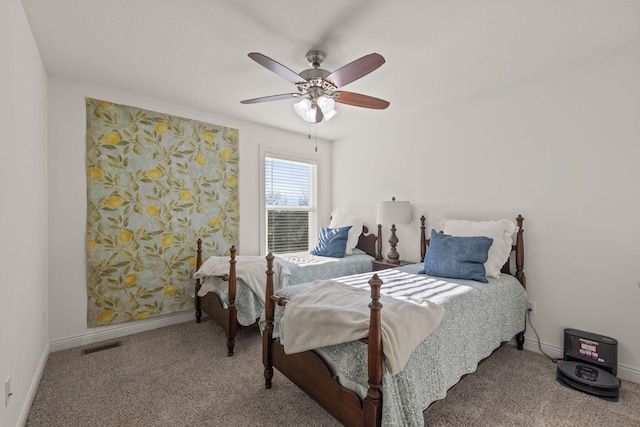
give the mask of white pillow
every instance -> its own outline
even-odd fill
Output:
[[[493,239],[493,242],[489,250],[487,262],[484,264],[487,277],[500,277],[500,271],[502,267],[507,261],[510,255],[513,242],[512,237],[516,229],[515,223],[507,219],[502,219],[494,221],[474,221],[462,220],[444,219],[439,222],[439,226],[443,233],[448,235],[465,237],[480,236],[485,236]]]
[[[328,228],[337,228],[351,225],[353,227],[349,230],[345,253],[348,255],[352,254],[353,250],[358,244],[359,237],[362,232],[364,220],[364,215],[358,215],[336,209],[331,214],[332,218]]]

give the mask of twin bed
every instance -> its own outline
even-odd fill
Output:
[[[224,328],[227,339],[227,349],[229,357],[233,355],[238,330],[257,327],[258,321],[264,310],[264,289],[266,264],[264,257],[236,256],[236,247],[231,248],[229,257],[210,257],[204,264],[202,254],[202,241],[198,238],[197,245],[195,307],[196,322],[201,323],[202,311]],[[357,243],[350,253],[341,258],[317,256],[306,253],[298,253],[276,256],[276,284],[293,285],[307,282],[317,279],[327,279],[370,271],[373,259],[380,256],[380,235],[369,234],[367,226],[362,226],[362,234],[355,234]]]
[[[370,273],[338,278],[333,281],[361,288],[370,288],[370,311],[367,338],[289,354],[285,349],[287,333],[282,329],[287,303],[315,284],[305,284],[284,288],[274,293],[272,268],[273,256],[267,256],[267,277],[263,355],[265,386],[271,389],[275,367],[344,425],[355,426],[401,425],[424,426],[423,411],[434,401],[445,397],[447,390],[458,382],[462,376],[474,371],[480,361],[487,357],[498,347],[515,336],[518,348],[523,348],[526,306],[522,217],[517,217],[516,243],[508,245],[508,258],[496,276],[487,278],[486,283],[476,280],[451,279],[420,274],[421,269],[429,269],[430,255],[427,249],[436,236],[426,239],[423,216],[421,230],[421,256],[427,262],[381,271],[372,277]],[[384,330],[382,326],[385,314],[380,293],[408,298],[426,298],[444,308],[444,315],[438,327],[417,345],[401,371],[392,374],[388,365],[387,351],[383,352]],[[322,334],[322,322],[314,327],[317,334]],[[422,328],[422,324],[410,324],[411,328]],[[475,236],[472,230],[466,230],[467,236]],[[492,241],[497,242],[501,238],[494,235]],[[515,272],[511,267],[511,260],[515,261]]]

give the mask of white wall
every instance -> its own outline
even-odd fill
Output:
[[[259,239],[259,196],[260,146],[264,145],[317,159],[320,168],[319,203],[328,205],[331,200],[331,178],[330,173],[331,143],[319,139],[317,154],[315,150],[315,141],[308,140],[307,136],[290,133],[237,120],[217,114],[99,87],[87,85],[55,77],[49,77],[49,212],[50,234],[49,254],[50,334],[52,351],[90,343],[173,323],[195,319],[191,310],[172,315],[96,328],[86,328],[86,306],[87,302],[85,270],[86,194],[85,161],[86,131],[85,97],[90,97],[239,129],[240,250],[242,254],[260,254]],[[331,207],[327,207],[319,219],[321,224],[328,223]]]
[[[46,317],[47,301],[47,117],[46,105],[47,87],[46,73],[19,0],[0,1],[0,130],[1,151],[0,158],[0,381],[0,426],[22,425],[26,419],[48,352],[48,333]],[[10,375],[13,394],[5,408],[4,383]]]
[[[375,218],[375,201],[392,197],[413,202],[414,222],[409,226],[398,226],[399,251],[402,258],[418,261],[418,217],[424,213],[431,228],[443,217],[477,219],[514,218],[519,213],[525,217],[525,269],[529,299],[537,302],[537,315],[532,318],[544,351],[560,356],[564,328],[569,327],[610,336],[619,340],[620,377],[640,382],[640,335],[638,331],[640,307],[640,197],[640,44],[632,46],[540,75],[507,88],[434,111],[406,117],[406,121],[333,143],[333,202]],[[363,146],[372,147],[368,167],[381,172],[366,186],[353,179],[353,159],[361,152]],[[530,327],[526,331],[527,348],[538,351],[536,337]],[[384,228],[384,242],[390,232]]]

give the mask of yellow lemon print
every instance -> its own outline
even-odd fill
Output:
[[[104,178],[104,174],[103,173],[99,168],[95,167],[91,167],[87,169],[88,176],[92,179],[97,180],[103,179]]]
[[[98,102],[97,100],[98,105],[99,105],[103,108],[107,109],[111,107],[112,103],[111,102],[103,101],[99,100]]]
[[[232,187],[237,185],[238,181],[237,177],[235,176],[230,176],[227,180],[227,184]]]
[[[197,262],[197,259],[194,257],[190,257],[187,262],[187,263],[189,267],[193,267],[196,266]]]
[[[153,169],[149,169],[146,173],[147,176],[152,179],[156,179],[162,176],[162,172],[159,169],[155,168],[151,168]]]
[[[223,160],[228,160],[231,156],[231,152],[227,149],[225,149],[221,151],[220,155]]]
[[[192,199],[191,191],[189,190],[183,190],[180,197],[182,201],[187,201]]]
[[[110,309],[105,309],[98,314],[96,320],[101,323],[108,323],[110,322],[114,319],[115,315],[114,311]]]
[[[167,247],[173,244],[174,240],[174,236],[169,234],[166,235],[161,238],[161,244],[166,247]]]
[[[200,154],[198,154],[195,159],[198,164],[202,166],[206,165],[207,161],[206,157]]]
[[[171,296],[175,295],[177,291],[177,286],[173,285],[169,285],[165,287],[164,286],[163,293],[164,295]]]
[[[207,131],[206,130],[203,134],[203,137],[206,142],[210,143],[214,142],[214,136],[211,132]]]
[[[87,250],[92,250],[96,248],[97,247],[97,243],[92,239],[88,239],[87,244]]]
[[[129,273],[131,274],[127,274],[124,278],[124,284],[126,287],[130,287],[134,286],[137,282],[137,275],[134,273]]]
[[[114,145],[121,141],[121,139],[120,134],[116,131],[111,131],[104,135],[105,142],[110,145]]]
[[[119,233],[118,240],[123,243],[126,244],[130,243],[133,237],[132,233],[129,231],[125,229],[126,230],[123,230]]]
[[[123,198],[117,195],[113,195],[107,200],[106,205],[111,208],[115,209],[121,206],[124,200]]]
[[[149,317],[150,316],[149,312],[144,311],[146,312],[141,312],[136,315],[136,320],[144,319]]]
[[[219,218],[214,216],[213,218],[212,216],[208,222],[209,226],[213,227],[218,226],[220,222]]]
[[[153,206],[148,206],[147,205],[146,210],[147,215],[154,217],[157,217],[159,214],[159,210],[157,207]]]
[[[167,132],[168,128],[167,124],[164,122],[160,122],[156,124],[155,129],[156,133],[159,134],[164,134]]]

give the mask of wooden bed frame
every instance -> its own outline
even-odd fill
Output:
[[[236,249],[233,245],[230,250],[229,268],[229,272],[220,278],[228,283],[228,295],[229,301],[226,308],[225,308],[221,299],[215,292],[210,292],[202,297],[198,296],[201,287],[201,283],[200,279],[196,279],[195,291],[195,311],[196,323],[200,323],[203,311],[220,325],[222,326],[227,337],[227,344],[228,356],[232,356],[235,344],[235,338],[238,331],[245,329],[258,327],[258,318],[253,324],[246,326],[238,323],[237,318],[236,293]],[[381,240],[379,236],[368,234],[369,230],[365,225],[363,229],[356,247],[371,256],[376,257],[380,252],[378,245]],[[196,272],[203,265],[202,255],[202,239],[197,239],[197,251]]]
[[[274,367],[312,398],[340,422],[347,426],[380,426],[382,418],[382,386],[383,360],[380,312],[382,307],[379,301],[382,282],[375,273],[369,283],[371,287],[370,322],[368,338],[360,340],[368,344],[368,390],[366,398],[362,399],[357,393],[341,385],[323,360],[313,350],[287,355],[278,339],[273,338],[275,304],[286,305],[286,300],[274,296],[273,277],[273,257],[270,253],[267,257],[266,317],[266,326],[263,332],[263,357],[265,385],[267,389],[271,388]],[[514,252],[516,270],[514,275],[521,285],[526,288],[524,270],[523,217],[519,214],[516,219],[518,227],[515,245],[511,245]],[[421,216],[421,260],[423,261],[429,241],[426,237],[424,216]],[[524,331],[516,334],[517,348],[522,351],[524,342]],[[509,259],[500,271],[507,274],[512,274]]]

